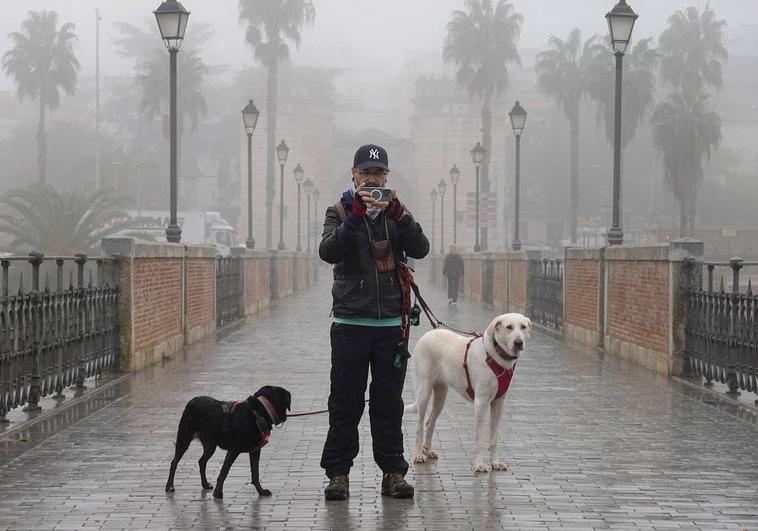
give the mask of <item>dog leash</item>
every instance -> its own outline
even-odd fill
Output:
[[[292,413],[287,415],[287,418],[294,417],[307,416],[319,414],[326,413],[328,412],[328,408],[323,410],[313,411],[309,412],[297,413]],[[368,403],[370,399],[366,399],[364,403]]]
[[[462,331],[448,325],[437,318],[434,314],[429,306],[423,298],[421,297],[419,288],[413,281],[411,285],[417,300],[420,304],[432,326],[435,330],[439,326],[460,334],[474,337],[483,335],[481,331],[473,329],[470,331]]]

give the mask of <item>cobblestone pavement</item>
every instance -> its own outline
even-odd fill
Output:
[[[325,408],[329,384],[329,275],[322,273],[320,284],[277,305],[221,339],[196,345],[164,364],[110,386],[95,397],[44,420],[0,444],[0,528],[18,529],[87,528],[114,529],[516,529],[758,529],[758,427],[755,416],[692,388],[603,358],[586,348],[568,346],[537,330],[516,372],[501,425],[501,449],[510,469],[502,472],[474,476],[470,466],[472,439],[472,406],[452,394],[438,424],[435,445],[441,456],[438,462],[411,466],[408,477],[416,488],[415,500],[392,500],[379,496],[380,475],[371,457],[368,419],[361,423],[361,453],[351,474],[351,498],[346,502],[324,502],[322,492],[326,482],[318,463],[327,427],[326,415],[293,418],[273,433],[260,461],[263,486],[274,491],[271,498],[259,498],[249,483],[249,463],[242,456],[231,470],[222,502],[200,489],[197,466],[202,447],[195,441],[178,468],[175,494],[163,492],[181,410],[188,399],[202,393],[229,400],[245,398],[263,384],[281,385],[292,391],[294,412]],[[448,308],[441,290],[422,285],[439,318],[465,329],[486,327],[494,312],[467,300]],[[406,449],[409,455],[416,418],[410,415],[404,422]],[[224,458],[219,450],[208,465],[212,482]],[[404,399],[411,401],[413,385],[409,374]],[[416,340],[428,325],[413,330]]]

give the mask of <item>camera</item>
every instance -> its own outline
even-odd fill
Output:
[[[388,203],[392,201],[392,193],[390,188],[378,187],[367,187],[362,190],[370,192],[371,196],[375,201],[380,202],[386,202]]]

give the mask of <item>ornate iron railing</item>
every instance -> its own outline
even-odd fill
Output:
[[[10,410],[26,403],[28,410],[39,410],[39,398],[55,393],[58,399],[63,398],[63,388],[73,385],[84,389],[85,380],[119,364],[117,260],[108,258],[96,258],[97,270],[97,283],[93,285],[92,268],[85,284],[85,267],[90,260],[84,253],[72,257],[44,257],[41,253],[33,252],[27,257],[7,257],[0,259],[0,422],[7,422],[5,416]],[[9,294],[12,266],[20,269],[22,265],[31,266],[31,291],[25,291],[21,273],[15,294]],[[51,288],[48,274],[45,275],[44,287],[40,288],[40,266],[55,262],[56,286]],[[75,265],[77,280],[75,285],[71,270],[68,285],[64,285],[64,265]]]
[[[240,319],[244,316],[244,291],[243,287],[244,277],[245,257],[226,256],[217,258],[216,265],[216,320],[219,327]]]
[[[558,329],[562,329],[563,319],[563,262],[560,258],[552,260],[548,259],[530,261],[531,273],[530,283],[532,307],[532,318],[538,323]]]
[[[690,374],[702,376],[709,387],[715,381],[728,386],[727,394],[738,395],[741,390],[758,394],[758,297],[752,293],[752,282],[749,278],[745,290],[741,290],[740,271],[745,266],[758,266],[758,263],[747,263],[736,257],[727,263],[707,262],[703,265],[708,268],[707,284],[705,288],[693,289],[689,291],[685,337],[685,359]],[[714,289],[713,273],[716,267],[730,267],[732,274],[731,292],[725,291],[723,276],[718,289]]]

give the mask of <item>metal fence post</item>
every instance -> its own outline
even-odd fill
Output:
[[[8,329],[10,324],[6,320],[8,316],[9,269],[10,265],[10,260],[0,260],[0,268],[2,269],[0,289],[0,331],[3,333],[0,336],[0,356],[4,356],[3,352],[5,347],[9,347],[10,330]],[[0,424],[6,424],[10,422],[6,417],[6,413],[10,409],[10,405],[6,400],[7,395],[11,390],[6,386],[8,377],[3,372],[7,370],[5,365],[5,360],[0,359]]]
[[[708,292],[713,292],[713,278],[715,266],[714,264],[708,264],[707,269],[708,267]]]
[[[43,255],[37,251],[33,251],[29,253],[29,261],[32,266],[32,290],[30,296],[31,307],[32,341],[32,347],[33,353],[28,404],[24,409],[26,411],[37,411],[42,410],[38,403],[41,396],[41,385],[40,362],[42,343],[41,339],[42,329],[42,313],[41,296],[39,286],[39,276]]]
[[[86,389],[84,383],[86,379],[86,369],[87,347],[89,335],[87,324],[86,298],[84,282],[84,269],[89,255],[82,253],[77,253],[74,260],[77,265],[77,313],[78,317],[77,328],[80,337],[79,354],[77,362],[77,367],[76,386],[77,390]]]
[[[737,369],[737,331],[739,324],[739,278],[743,260],[738,257],[733,257],[730,261],[730,265],[733,274],[732,281],[732,289],[729,298],[729,318],[728,361],[726,379],[726,383],[729,388],[727,395],[736,396],[740,394],[738,390],[739,386],[736,367]]]

